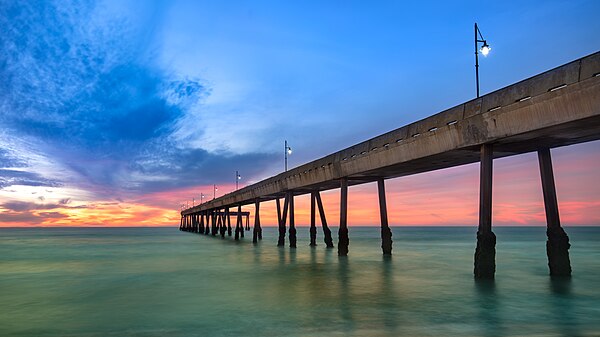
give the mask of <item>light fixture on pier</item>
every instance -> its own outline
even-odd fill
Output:
[[[201,205],[203,202],[203,200],[205,196],[204,197],[203,193],[200,194],[201,200]]]
[[[491,48],[483,37],[476,22],[474,26],[475,36],[475,59],[476,81],[476,85],[477,99],[479,96],[479,77],[478,66],[479,68],[478,57],[479,51],[485,56],[487,56],[491,50]],[[478,49],[479,42],[483,44],[481,48],[482,49]]]
[[[287,171],[287,157],[292,154],[292,148],[289,146],[288,145],[287,140],[285,140],[284,150],[285,166],[285,171]]]
[[[215,185],[214,184],[213,199],[213,200],[216,199],[216,193],[218,190],[217,186]]]
[[[237,170],[236,172],[236,191],[238,188],[238,183],[240,179],[241,181],[241,176]]]

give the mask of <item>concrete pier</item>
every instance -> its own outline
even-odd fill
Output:
[[[310,246],[317,245],[316,211],[319,211],[326,247],[334,247],[331,232],[328,226],[320,193],[340,188],[340,216],[338,236],[338,255],[347,256],[349,243],[348,224],[348,187],[377,181],[381,227],[381,247],[384,255],[392,254],[392,235],[388,222],[385,180],[472,163],[480,161],[480,181],[479,220],[474,261],[474,274],[476,278],[495,278],[495,236],[492,230],[492,186],[493,160],[529,152],[538,153],[547,224],[547,244],[548,265],[552,276],[569,276],[571,272],[568,237],[560,224],[550,149],[591,141],[600,140],[600,51],[477,98],[465,102],[441,112],[291,169],[212,200],[182,211],[179,226],[181,230],[216,235],[216,219],[218,210],[238,206],[236,238],[243,236],[244,230],[240,217],[241,206],[255,204],[254,243],[261,239],[259,211],[261,202],[275,200],[277,209],[278,246],[284,246],[288,211],[290,215],[289,239],[291,248],[296,246],[294,196],[311,194]],[[249,217],[246,217],[246,230],[249,230]],[[283,210],[280,202],[284,197]]]

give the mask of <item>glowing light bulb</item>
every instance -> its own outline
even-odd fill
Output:
[[[483,55],[486,56],[488,55],[491,50],[491,47],[485,43],[484,44],[481,48],[480,50]]]

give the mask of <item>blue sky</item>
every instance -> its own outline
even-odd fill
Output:
[[[295,149],[289,163],[294,166],[454,106],[475,97],[473,27],[475,21],[493,49],[489,57],[480,59],[481,89],[483,94],[594,52],[600,48],[600,1],[473,1],[453,2],[431,1],[407,2],[391,1],[112,1],[3,1],[0,5],[0,188],[5,202],[48,203],[51,198],[56,206],[65,200],[131,200],[149,193],[168,191],[184,187],[231,183],[235,170],[242,172],[245,184],[281,172],[283,143],[286,138]],[[590,145],[573,151],[590,152]]]

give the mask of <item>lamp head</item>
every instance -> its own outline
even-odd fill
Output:
[[[287,153],[290,154],[292,154],[292,150],[291,147],[288,147],[287,149]]]
[[[484,43],[480,50],[483,55],[486,56],[488,55],[491,50],[491,48],[484,40]]]

